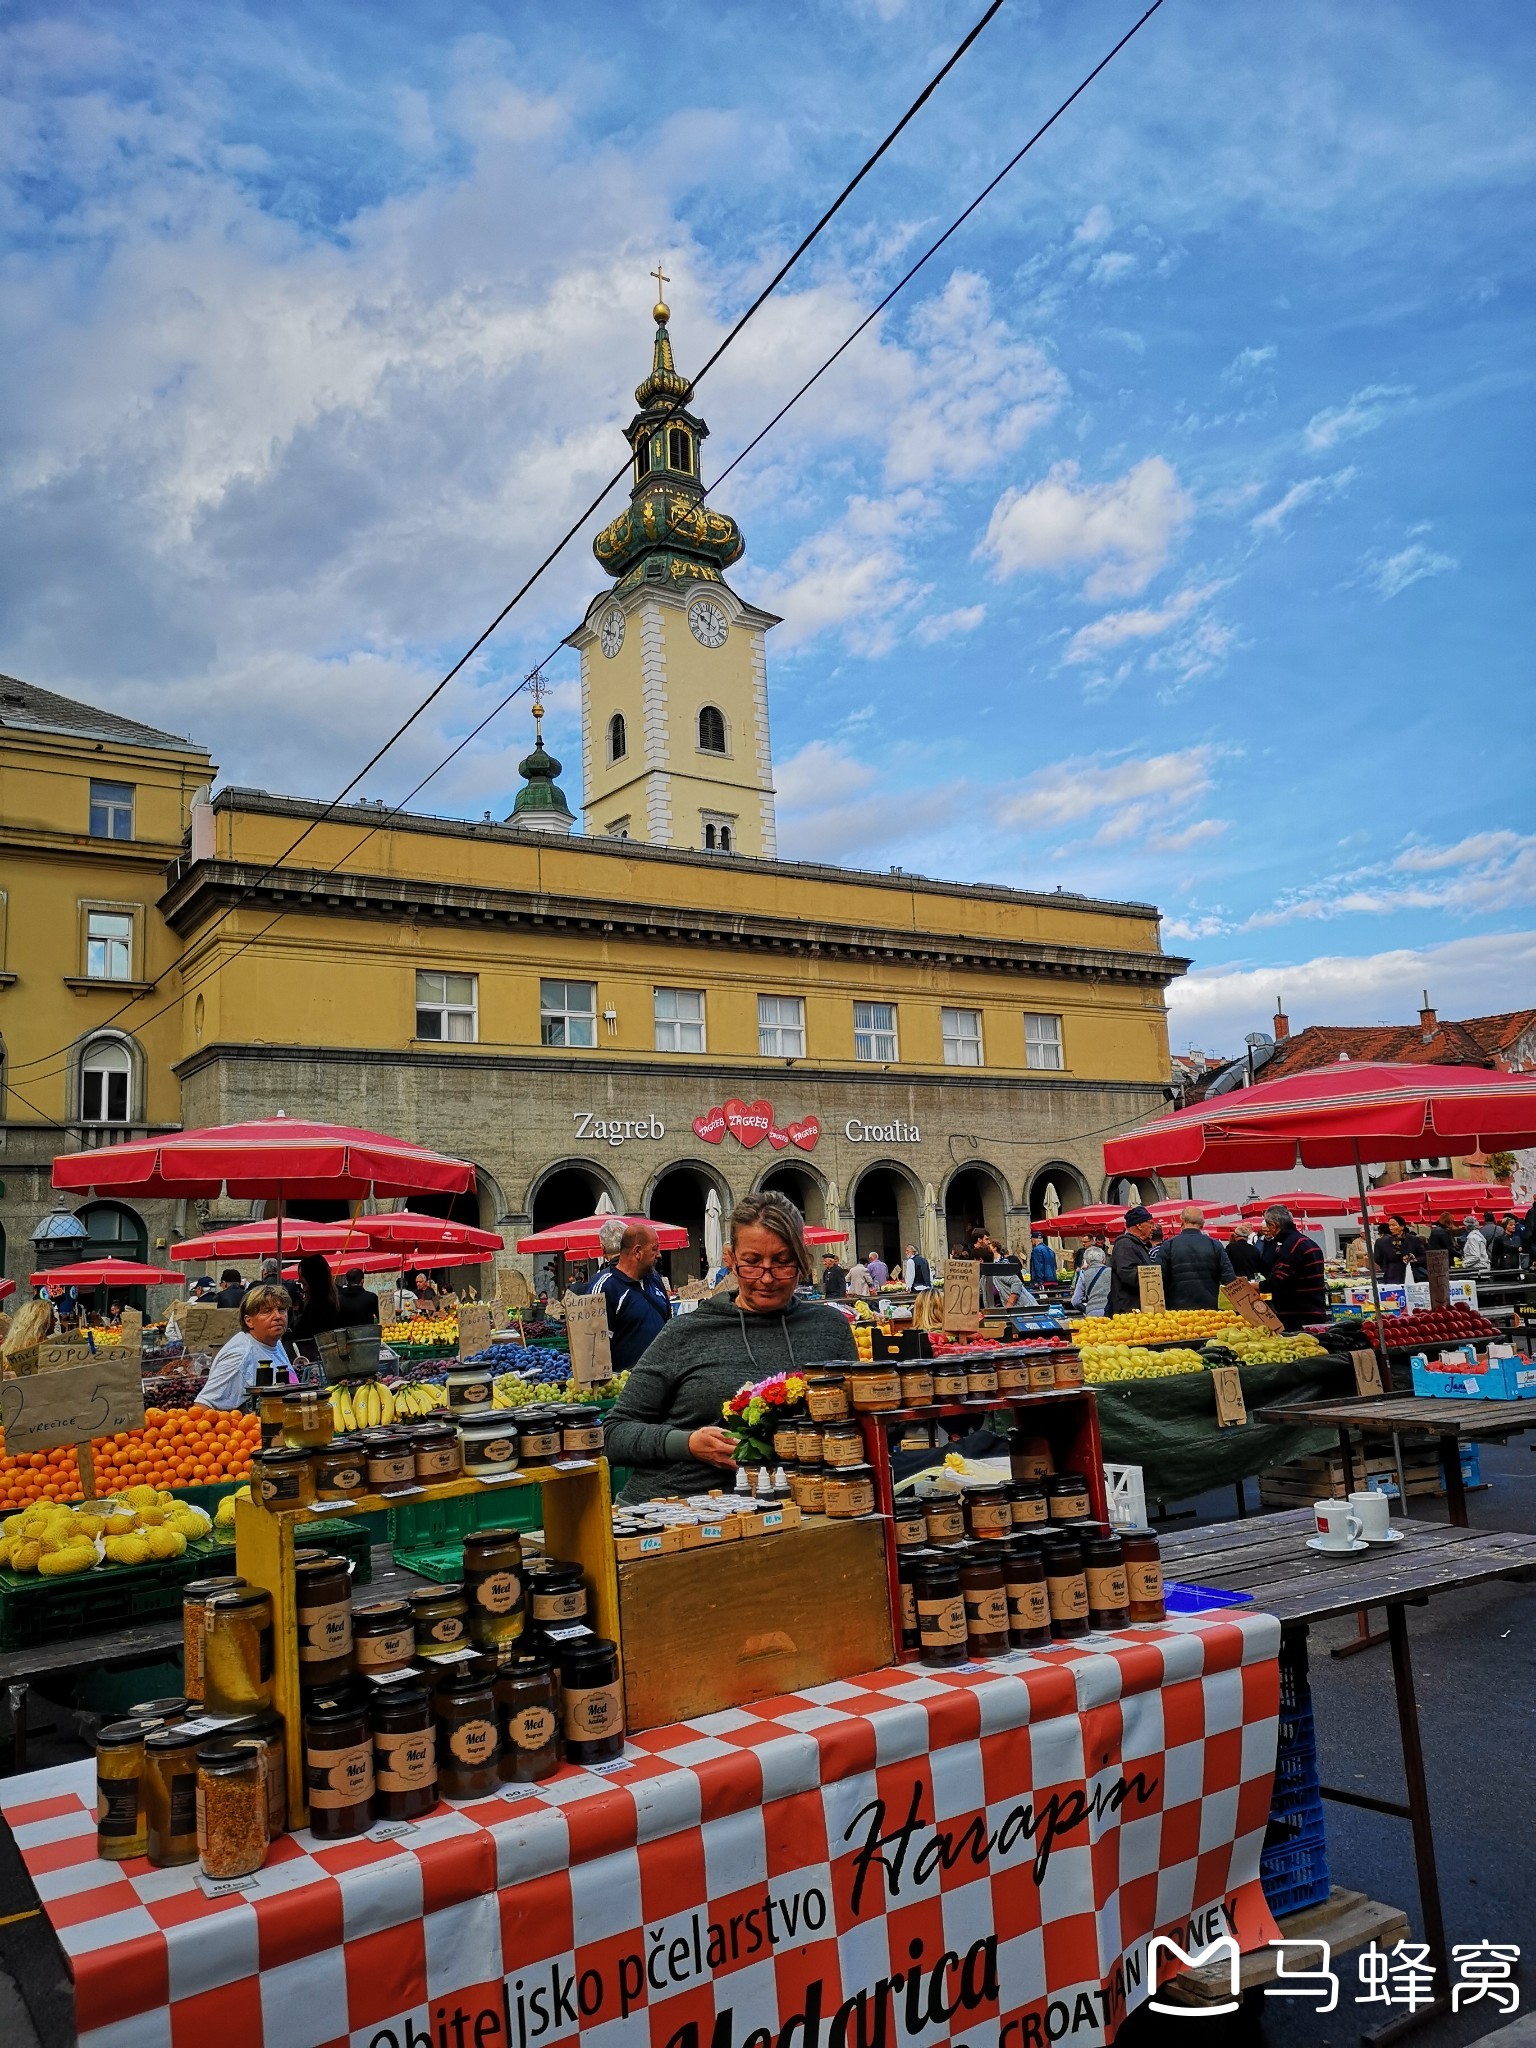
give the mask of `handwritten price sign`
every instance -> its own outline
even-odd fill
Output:
[[[973,1332],[980,1328],[980,1293],[981,1271],[980,1262],[946,1258],[943,1269],[943,1329],[947,1332]]]
[[[612,1379],[613,1373],[605,1296],[600,1295],[575,1296],[568,1304],[568,1327],[573,1379],[584,1385],[595,1384]]]
[[[0,1384],[0,1411],[6,1454],[12,1456],[142,1428],[146,1418],[137,1356],[123,1362],[104,1358]]]

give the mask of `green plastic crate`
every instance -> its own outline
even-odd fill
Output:
[[[369,1522],[378,1518],[329,1518],[302,1524],[295,1529],[295,1542],[298,1547],[320,1547],[349,1559],[353,1565],[353,1584],[365,1584],[371,1579],[371,1551],[375,1536]],[[212,1539],[211,1548],[230,1571],[234,1570],[235,1544],[233,1531],[229,1531],[225,1540]]]
[[[138,1564],[101,1566],[90,1572],[60,1579],[0,1570],[0,1651],[23,1650],[125,1627],[141,1620],[165,1618],[180,1611],[183,1585],[198,1577],[217,1574],[226,1563],[233,1569],[232,1549],[206,1539],[190,1545],[181,1557]]]
[[[501,1494],[495,1489],[438,1500],[402,1503],[389,1510],[390,1540],[396,1565],[441,1584],[461,1578],[463,1537],[477,1529],[491,1527],[531,1530],[542,1525],[541,1488],[521,1485]]]

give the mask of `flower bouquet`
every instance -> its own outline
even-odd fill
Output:
[[[742,1388],[721,1405],[725,1428],[738,1436],[737,1461],[739,1465],[766,1465],[773,1462],[771,1438],[775,1424],[788,1412],[804,1404],[808,1384],[800,1374],[779,1374]]]

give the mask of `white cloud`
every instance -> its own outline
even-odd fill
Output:
[[[1226,829],[1221,820],[1178,821],[1178,816],[1214,788],[1213,768],[1221,750],[1211,744],[1140,758],[1098,756],[1069,759],[1041,769],[995,802],[996,817],[1004,827],[1037,833],[1097,823],[1090,843],[1104,848],[1137,840],[1153,852],[1183,852]]]
[[[779,812],[794,815],[836,802],[869,787],[876,779],[876,769],[841,743],[814,740],[774,767]]]
[[[1337,496],[1351,485],[1359,474],[1357,467],[1348,466],[1330,475],[1315,475],[1301,480],[1289,488],[1275,503],[1253,517],[1249,524],[1254,533],[1265,534],[1282,530],[1291,513],[1314,499],[1326,500]]]
[[[1473,834],[1448,847],[1412,842],[1389,859],[1327,876],[1282,895],[1273,907],[1252,914],[1244,928],[1262,929],[1300,921],[1330,920],[1347,915],[1389,915],[1410,912],[1436,912],[1463,917],[1502,913],[1536,903],[1536,837],[1506,829]]]
[[[1458,572],[1460,565],[1456,558],[1415,541],[1388,558],[1367,557],[1362,569],[1362,577],[1384,600],[1389,600],[1419,581],[1436,575]]]
[[[1321,410],[1309,421],[1303,436],[1305,445],[1312,449],[1326,449],[1345,439],[1354,438],[1376,429],[1412,395],[1412,387],[1397,385],[1370,385],[1354,394],[1345,405]]]
[[[1138,259],[1134,254],[1124,251],[1111,251],[1105,253],[1095,260],[1090,271],[1092,281],[1102,284],[1114,283],[1138,269]]]
[[[1156,638],[1172,630],[1226,585],[1219,581],[1197,587],[1186,587],[1160,606],[1113,612],[1077,630],[1069,642],[1063,660],[1071,665],[1097,661],[1104,653],[1127,642]]]
[[[983,622],[986,612],[985,605],[977,604],[930,616],[920,620],[914,629],[915,637],[924,644],[931,645],[972,633]]]
[[[1148,457],[1110,484],[1079,486],[1076,462],[1059,463],[1043,480],[1026,489],[1010,488],[997,500],[978,554],[992,562],[996,575],[1004,578],[1035,570],[1066,574],[1093,563],[1083,594],[1093,599],[1138,595],[1161,566],[1192,517],[1195,504],[1164,457]]]
[[[1278,357],[1278,346],[1272,343],[1260,346],[1251,346],[1240,351],[1222,372],[1222,381],[1229,384],[1238,384],[1246,381],[1258,371],[1271,365]]]
[[[871,659],[886,653],[895,642],[902,617],[927,592],[911,572],[906,544],[908,523],[930,510],[920,493],[911,491],[880,499],[854,496],[839,520],[798,544],[780,570],[762,578],[757,587],[761,601],[783,616],[784,624],[776,638],[779,647],[793,647],[831,630],[840,631],[848,651]]]
[[[903,791],[898,803],[883,789],[876,791],[877,767],[843,743],[814,740],[775,767],[780,846],[785,858],[836,861],[850,859],[868,867],[890,852],[906,854],[930,831],[948,826],[972,801],[963,782],[949,781]]]
[[[1091,245],[1104,241],[1112,231],[1113,221],[1108,208],[1101,203],[1092,206],[1074,233],[1073,242],[1080,245]]]

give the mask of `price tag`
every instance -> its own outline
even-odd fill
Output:
[[[259,1873],[253,1873],[243,1877],[219,1880],[208,1878],[199,1871],[195,1876],[195,1881],[201,1891],[212,1901],[234,1894],[248,1892],[257,1888],[259,1883]]]
[[[463,1648],[435,1655],[429,1661],[432,1666],[451,1664],[467,1660],[482,1653],[472,1645]]]
[[[943,1266],[943,1331],[948,1332],[975,1332],[981,1325],[980,1300],[981,1266],[979,1261],[945,1259]]]
[[[523,1475],[515,1469],[498,1473],[476,1475],[481,1485],[494,1486],[519,1480]]]
[[[476,1302],[461,1305],[458,1318],[458,1351],[461,1359],[477,1356],[490,1345],[494,1318],[488,1305]]]
[[[1210,1370],[1215,1394],[1218,1428],[1247,1425],[1249,1419],[1243,1393],[1239,1367],[1215,1367]]]
[[[381,1823],[368,1831],[366,1839],[378,1843],[382,1843],[413,1835],[420,1831],[415,1824],[403,1821]]]
[[[538,1788],[535,1784],[510,1784],[501,1788],[498,1795],[501,1800],[511,1803],[534,1795]]]
[[[343,1512],[355,1509],[356,1501],[346,1499],[338,1499],[325,1502],[318,1502],[311,1504],[309,1512],[314,1515],[322,1515],[337,1512]]]
[[[420,1678],[421,1672],[414,1666],[408,1665],[397,1670],[384,1673],[368,1673],[369,1678],[375,1686],[384,1687],[407,1680]]]
[[[1228,1302],[1241,1319],[1250,1326],[1275,1334],[1283,1333],[1283,1325],[1280,1318],[1263,1298],[1258,1288],[1247,1278],[1238,1278],[1224,1284],[1224,1289]]]
[[[377,1297],[379,1319],[381,1326],[389,1324],[397,1320],[398,1315],[399,1293],[397,1288],[379,1289]]]
[[[5,1452],[12,1456],[144,1428],[144,1402],[137,1354],[121,1360],[104,1351],[92,1361],[5,1381],[0,1388],[0,1421],[3,1425]]]
[[[606,1298],[600,1293],[572,1297],[567,1304],[567,1320],[573,1379],[580,1384],[589,1385],[611,1380],[613,1376]]]
[[[1140,1307],[1143,1312],[1155,1313],[1164,1311],[1166,1305],[1163,1269],[1158,1264],[1147,1264],[1136,1268]]]
[[[1374,1349],[1366,1348],[1350,1352],[1351,1361],[1354,1371],[1357,1395],[1363,1396],[1383,1396],[1387,1391],[1382,1382],[1378,1355]]]

